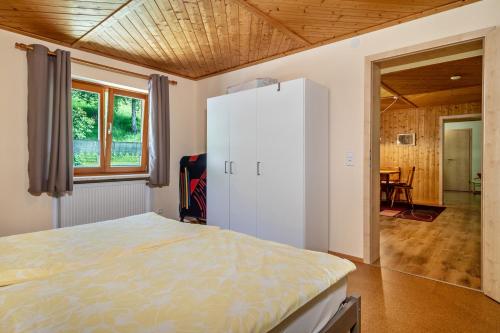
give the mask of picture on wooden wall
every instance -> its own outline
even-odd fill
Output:
[[[405,133],[401,134],[397,134],[397,145],[416,145],[415,138],[415,133]]]

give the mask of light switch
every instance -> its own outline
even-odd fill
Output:
[[[351,167],[354,166],[354,161],[353,152],[346,152],[345,157],[345,166]]]

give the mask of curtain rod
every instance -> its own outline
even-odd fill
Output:
[[[149,76],[138,73],[117,68],[85,60],[79,58],[71,57],[72,62],[100,69],[102,69],[114,72],[131,76],[147,80],[149,80]],[[34,49],[31,45],[27,45],[23,43],[15,43],[15,48],[25,51],[32,50]],[[173,80],[169,80],[169,85],[177,85],[177,81]],[[55,55],[55,52],[49,51],[48,52],[49,55]]]

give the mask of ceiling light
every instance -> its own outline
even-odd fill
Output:
[[[450,77],[451,80],[456,81],[461,79],[463,77],[460,75],[454,75]]]

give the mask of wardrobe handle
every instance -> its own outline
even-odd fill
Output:
[[[224,173],[227,174],[228,173],[227,168],[228,161],[224,161]]]
[[[256,164],[257,168],[257,175],[260,176],[261,175],[260,168],[261,162],[257,162],[257,166]]]
[[[229,164],[229,174],[233,174],[233,168],[232,168],[234,161],[230,161]]]

